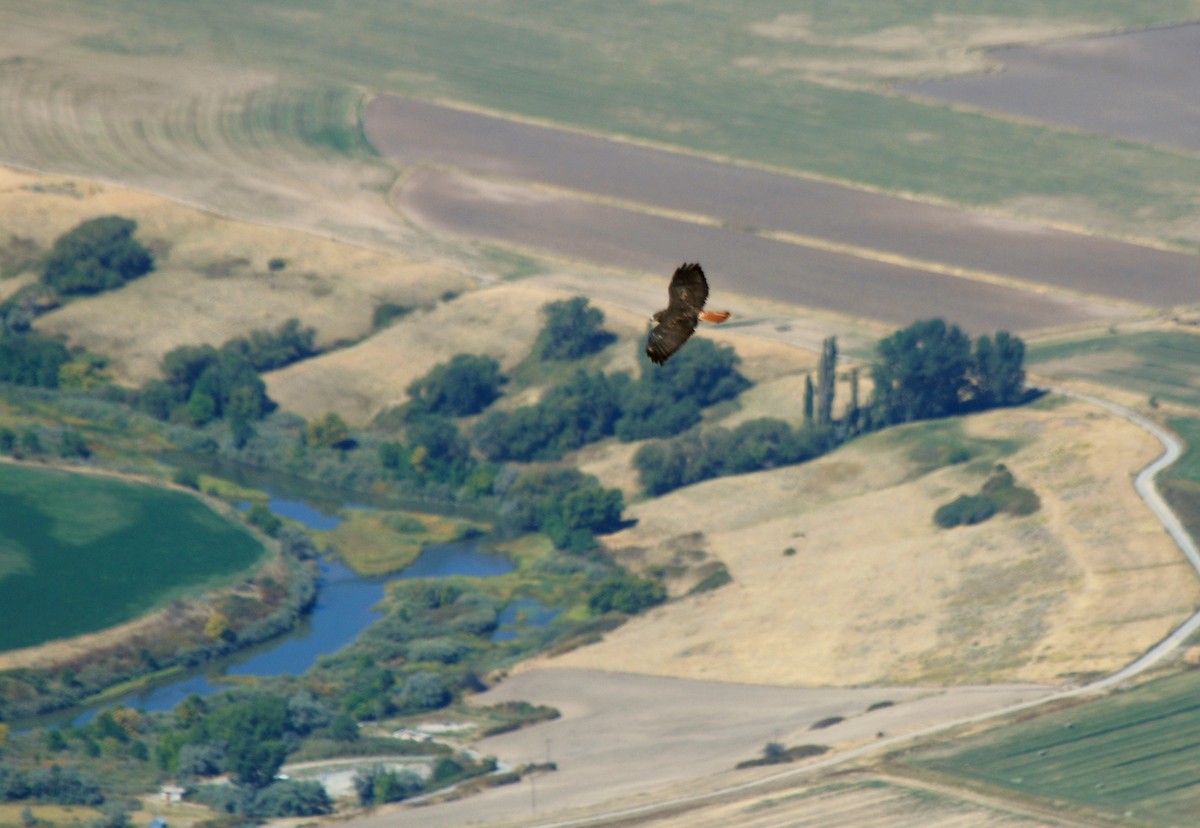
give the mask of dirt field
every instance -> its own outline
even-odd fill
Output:
[[[922,268],[899,266],[870,258],[816,248],[700,223],[638,212],[565,195],[536,192],[517,185],[502,185],[457,175],[423,172],[410,176],[400,194],[400,206],[418,223],[435,231],[468,238],[488,238],[506,244],[623,269],[667,274],[685,257],[703,262],[707,273],[730,290],[756,298],[821,309],[856,319],[873,319],[898,327],[929,316],[942,316],[975,334],[1002,329],[1021,331],[1107,319],[1128,318],[1137,311],[1110,301],[1080,298],[957,277]]]
[[[1091,131],[1200,152],[1200,96],[1191,67],[1200,45],[1200,23],[1124,34],[1065,40],[1030,46],[1014,46],[990,52],[988,56],[998,70],[985,76],[934,80],[899,86],[901,92],[981,107]]]
[[[547,185],[574,193],[699,216],[727,231],[779,232],[849,246],[862,260],[880,259],[889,254],[1081,293],[1162,306],[1194,301],[1197,258],[969,210],[914,201],[801,177],[654,148],[383,95],[370,101],[365,114],[366,137],[383,153],[405,165],[445,165],[476,176]],[[468,220],[461,202],[438,203],[437,191],[463,184],[444,180],[430,192],[428,182],[418,196],[406,191],[401,203],[471,236],[486,228],[492,237],[507,238],[515,211],[535,210],[534,224],[547,217],[535,208],[554,199],[520,188],[493,195],[488,215]],[[580,221],[593,234],[619,248],[629,228],[606,232],[610,220],[596,209]],[[543,234],[577,246],[582,256],[592,255],[581,232],[563,233],[559,227]],[[669,250],[686,249],[681,229],[663,239]],[[634,236],[626,246],[661,255],[643,236]],[[793,262],[802,261],[817,251],[791,251]],[[912,278],[901,269],[892,278],[903,282]],[[518,235],[513,242],[529,245],[530,239]],[[914,284],[911,289],[918,295],[929,288]],[[863,295],[878,292],[864,286]]]
[[[896,734],[1041,695],[1046,688],[1023,686],[930,690],[917,688],[815,689],[762,687],[714,681],[692,681],[589,670],[539,669],[512,676],[477,699],[483,705],[513,699],[554,705],[564,715],[558,720],[482,741],[477,747],[513,764],[553,760],[559,771],[536,776],[533,782],[499,788],[459,802],[424,808],[388,807],[350,823],[357,828],[410,825],[437,828],[479,823],[536,824],[563,808],[582,809],[603,804],[646,802],[643,792],[671,788],[677,795],[710,791],[777,772],[779,768],[733,772],[732,766],[742,759],[756,757],[769,740],[788,744],[849,744],[873,741],[879,731]],[[846,720],[829,728],[810,730],[813,722],[839,715]],[[885,700],[895,705],[866,713],[868,706]]]
[[[1109,672],[1130,662],[1186,618],[1200,601],[1200,582],[1132,488],[1131,476],[1161,451],[1155,440],[1134,426],[1076,401],[1047,410],[1004,410],[966,420],[968,439],[1010,441],[1016,452],[915,477],[905,445],[870,437],[803,466],[756,474],[751,489],[741,477],[708,481],[629,508],[638,525],[607,539],[629,566],[669,564],[682,546],[699,548],[727,565],[733,584],[658,608],[609,634],[603,642],[553,658],[548,664],[696,678],[729,678],[763,684],[857,686],[870,683],[1071,682],[1081,675]],[[996,459],[1042,498],[1042,511],[1022,520],[1001,516],[978,526],[939,531],[931,520],[937,506],[965,493],[976,492]]]

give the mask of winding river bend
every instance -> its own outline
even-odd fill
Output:
[[[78,724],[92,717],[98,710],[117,705],[148,711],[167,711],[192,694],[204,696],[226,689],[221,677],[244,675],[270,676],[301,673],[315,664],[317,658],[346,646],[382,614],[374,607],[383,598],[386,584],[392,580],[410,578],[431,578],[455,575],[486,577],[507,574],[514,566],[500,556],[486,552],[480,544],[486,539],[477,538],[427,547],[415,561],[395,576],[362,577],[337,561],[319,560],[320,574],[317,600],[310,614],[289,634],[203,666],[198,670],[154,686],[144,688],[76,716],[73,723]],[[287,499],[272,495],[268,507],[278,516],[291,519],[310,529],[324,530],[336,527],[341,521],[328,506],[318,508],[303,500]]]

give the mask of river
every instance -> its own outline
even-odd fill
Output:
[[[288,634],[216,661],[183,676],[135,692],[75,716],[71,724],[86,723],[98,710],[120,705],[146,711],[167,711],[192,694],[205,696],[227,688],[222,677],[244,675],[267,676],[304,673],[321,655],[333,653],[352,642],[363,630],[382,615],[376,608],[390,580],[458,575],[480,577],[498,576],[513,570],[512,563],[481,548],[482,537],[426,547],[414,562],[396,575],[377,577],[359,576],[340,562],[319,559],[320,575],[316,602],[311,612]],[[329,505],[317,506],[303,500],[286,499],[272,494],[268,506],[275,515],[296,521],[310,529],[323,530],[335,528],[341,520]],[[524,611],[531,615],[531,623],[546,623],[553,615],[535,602],[525,602],[506,611],[511,614]],[[514,623],[504,616],[501,625]],[[351,505],[344,508],[370,508]],[[507,630],[497,636],[508,637]]]

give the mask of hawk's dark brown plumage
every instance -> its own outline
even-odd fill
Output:
[[[722,322],[729,317],[729,312],[707,312],[703,310],[709,291],[705,275],[698,263],[684,263],[674,272],[669,289],[669,302],[668,307],[654,314],[652,319],[656,324],[649,334],[646,352],[652,362],[661,365],[689,339],[701,318],[710,322]]]

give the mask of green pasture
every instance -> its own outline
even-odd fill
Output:
[[[245,530],[217,514],[195,498],[182,493],[105,478],[0,463],[0,651],[39,644],[49,640],[98,630],[133,618],[181,594],[210,587],[246,571],[262,557],[265,548]]]
[[[956,748],[933,748],[907,756],[904,762],[950,776],[966,778],[1059,802],[1064,801],[1121,816],[1132,816],[1132,824],[1194,825],[1200,810],[1200,673],[1191,672],[1153,681],[1129,691],[1051,713],[965,739]]]
[[[1200,382],[1196,369],[1200,362],[1200,336],[1178,331],[1145,331],[1125,334],[1109,334],[1087,339],[1031,345],[1028,349],[1026,361],[1030,370],[1056,379],[1085,379],[1179,404],[1200,407]]]
[[[974,204],[995,204],[1023,196],[1067,200],[1140,230],[1194,214],[1200,194],[1200,157],[1109,138],[1036,126],[909,100],[889,93],[886,64],[929,60],[962,41],[959,36],[891,37],[888,32],[902,26],[933,33],[947,17],[1035,19],[1095,24],[1109,31],[1167,25],[1197,18],[1195,5],[1182,0],[1133,5],[1112,0],[982,0],[935,3],[869,0],[849,6],[818,0],[732,4],[711,0],[672,3],[498,0],[486,3],[397,2],[365,4],[354,0],[279,0],[257,3],[216,0],[200,4],[179,0],[53,0],[8,15],[29,22],[67,17],[104,23],[47,60],[86,61],[88,54],[263,69],[278,76],[281,101],[268,103],[269,89],[252,106],[264,129],[261,140],[295,141],[354,154],[367,152],[343,95],[369,90],[450,99],[608,133],[617,133],[900,191]],[[801,34],[768,37],[762,31],[787,14]],[[807,60],[829,67],[816,73],[787,67]]]

